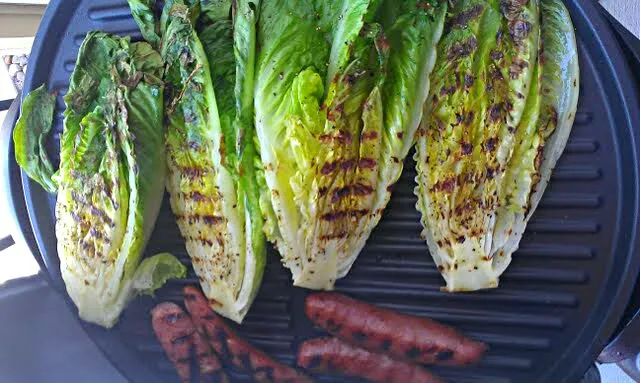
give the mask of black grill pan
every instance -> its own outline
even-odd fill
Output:
[[[638,273],[638,219],[639,193],[638,146],[640,142],[640,102],[630,69],[610,29],[595,4],[587,0],[565,0],[576,26],[581,66],[581,95],[575,125],[567,148],[509,270],[503,276],[500,289],[470,294],[445,294],[438,289],[443,283],[419,235],[420,227],[413,193],[415,172],[409,160],[386,213],[348,277],[338,283],[337,289],[349,295],[403,312],[427,316],[454,326],[463,332],[490,345],[490,351],[481,365],[467,368],[436,368],[435,372],[450,382],[577,382],[613,333],[627,304]],[[44,82],[64,95],[80,44],[87,32],[94,29],[141,38],[124,0],[51,0],[36,38],[25,88],[30,91]],[[151,332],[149,309],[163,300],[181,301],[181,287],[198,282],[191,270],[187,280],[172,282],[152,298],[140,298],[131,303],[116,327],[109,331],[83,323],[84,328],[118,369],[133,382],[177,382],[177,376]],[[288,272],[281,267],[276,253],[271,251],[262,290],[239,333],[284,363],[293,364],[296,347],[302,340],[320,334],[303,315],[304,290],[291,287]],[[22,174],[26,206],[37,245],[55,286],[63,292],[55,243],[54,199]],[[189,260],[166,199],[146,254],[170,250],[188,264]],[[62,123],[63,102],[59,96],[55,133],[50,143],[50,153],[56,158]],[[246,377],[233,373],[234,381],[248,381]],[[337,378],[319,377],[320,381],[337,381]]]

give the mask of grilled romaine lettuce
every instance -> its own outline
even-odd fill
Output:
[[[259,177],[265,189],[260,203],[267,220],[267,236],[279,249],[284,265],[292,271],[294,285],[315,289],[331,289],[337,279],[347,274],[387,204],[392,186],[398,179],[422,115],[422,107],[428,94],[429,76],[435,60],[435,47],[441,35],[446,11],[446,2],[359,0],[326,1],[322,0],[271,0],[262,2],[258,27],[258,47],[255,96],[256,128],[262,162],[262,171]]]
[[[168,123],[166,139],[169,174],[167,186],[171,195],[171,205],[202,287],[214,310],[237,322],[241,322],[248,311],[261,283],[266,257],[265,241],[254,167],[256,153],[253,141],[253,81],[255,42],[256,2],[246,0],[235,1],[234,21],[228,19],[229,13],[209,8],[208,4],[218,9],[222,6],[220,2],[202,4],[203,14],[199,14],[200,6],[177,0],[170,7],[165,6],[162,55],[166,62],[165,82],[168,88]]]
[[[550,174],[563,150],[571,129],[577,105],[579,73],[575,39],[569,14],[559,0],[544,0],[540,10],[536,0],[467,0],[457,2],[447,22],[447,31],[440,44],[430,97],[425,105],[425,118],[419,131],[416,156],[418,208],[422,212],[423,233],[435,262],[444,277],[447,291],[465,291],[497,287],[499,277],[507,267],[524,231],[526,224],[537,205],[548,182]]]
[[[173,257],[165,255],[149,258],[138,268],[145,245],[154,227],[164,193],[165,163],[163,132],[163,86],[160,79],[162,64],[160,56],[146,43],[130,43],[129,39],[92,31],[87,36],[80,51],[65,99],[64,129],[61,140],[58,198],[56,208],[56,231],[61,271],[68,293],[78,308],[81,319],[107,327],[112,327],[139,285],[146,292],[150,292],[169,277],[181,277],[186,269]]]

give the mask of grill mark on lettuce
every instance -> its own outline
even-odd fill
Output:
[[[321,217],[322,220],[330,222],[334,222],[348,218],[359,219],[369,214],[370,210],[368,209],[351,209],[349,210],[345,210],[335,211],[323,214]]]
[[[347,232],[345,231],[339,231],[341,232],[336,232],[320,236],[320,240],[322,241],[326,241],[340,239],[346,238],[347,234]]]
[[[448,30],[466,27],[469,23],[479,18],[479,17],[484,11],[484,7],[478,4],[464,11],[458,13],[450,19],[449,24],[447,28]]]
[[[226,219],[223,217],[212,215],[188,214],[176,214],[176,219],[180,222],[188,223],[192,225],[197,223],[197,222],[201,221],[210,226],[216,226],[225,223]]]
[[[363,157],[359,159],[351,159],[339,160],[328,162],[323,165],[321,169],[321,175],[329,175],[333,173],[339,169],[346,172],[352,170],[356,168],[363,169],[375,169],[378,164],[376,160],[372,158]]]
[[[452,193],[455,188],[458,182],[457,177],[453,176],[452,176],[442,180],[441,180],[435,183],[433,187],[431,188],[431,192],[437,192],[442,191],[448,193]]]
[[[204,202],[206,201],[215,202],[217,199],[212,196],[208,196],[198,191],[190,191],[192,192],[182,194],[184,200],[190,200],[196,202]]]
[[[478,46],[478,42],[475,36],[472,36],[466,40],[462,42],[456,42],[450,49],[448,53],[448,58],[451,60],[459,60],[468,56],[475,52]],[[459,77],[457,80],[459,81]]]
[[[377,165],[377,161],[375,159],[369,158],[362,158],[359,160],[358,167],[361,169],[375,169]]]
[[[319,136],[320,142],[325,143],[335,142],[339,144],[347,145],[353,143],[353,138],[351,133],[346,131],[341,130],[334,134],[324,134]]]
[[[335,189],[332,195],[332,202],[335,203],[347,197],[355,196],[358,197],[366,196],[371,194],[374,192],[374,188],[371,186],[359,182],[354,184]]]
[[[366,132],[362,132],[364,133],[361,135],[361,140],[364,141],[374,140],[378,139],[379,135],[377,131],[370,131]]]
[[[212,172],[208,169],[196,167],[185,167],[176,165],[174,172],[192,180],[192,181],[200,178]]]

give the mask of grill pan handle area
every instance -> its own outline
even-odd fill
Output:
[[[618,325],[621,329],[608,345],[601,353],[598,358],[598,362],[603,363],[618,363],[626,373],[636,380],[640,380],[640,336],[640,275],[636,283],[635,292],[631,298],[623,320],[629,322]],[[615,31],[621,45],[627,53],[635,78],[636,83],[640,89],[640,40],[631,33],[603,8],[602,11]]]
[[[23,192],[21,187],[20,174],[20,170],[15,160],[15,155],[13,143],[13,129],[19,115],[21,102],[21,94],[19,93],[11,103],[8,109],[0,131],[0,151],[3,157],[2,166],[0,166],[0,189],[7,197],[5,202],[5,210],[10,221],[11,235],[15,243],[25,244],[30,250],[42,270],[46,270],[46,267],[35,244],[35,239],[31,230],[27,211],[25,205]]]

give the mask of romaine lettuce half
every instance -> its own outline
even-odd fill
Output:
[[[137,291],[150,293],[168,278],[183,276],[186,269],[173,256],[163,255],[147,259],[139,266],[145,245],[154,227],[163,196],[165,175],[165,157],[163,134],[163,86],[161,81],[162,59],[147,43],[130,43],[129,39],[98,32],[90,32],[82,45],[65,99],[64,129],[61,140],[58,198],[56,208],[56,231],[61,271],[68,293],[76,305],[81,319],[107,327],[114,325],[124,307]]]
[[[347,274],[381,215],[389,199],[392,186],[398,179],[418,126],[429,87],[429,76],[435,60],[436,45],[441,35],[447,7],[446,2],[361,0],[326,1],[322,0],[271,0],[262,2],[257,31],[258,47],[255,92],[256,131],[262,162],[259,180],[263,186],[261,206],[266,218],[266,234],[280,251],[284,265],[292,271],[294,285],[315,289],[331,289],[337,279]]]
[[[425,105],[425,118],[419,131],[416,156],[418,175],[416,192],[426,239],[433,259],[444,277],[447,291],[465,291],[497,287],[499,277],[509,264],[523,234],[526,225],[537,205],[568,139],[577,105],[579,73],[576,43],[570,16],[560,0],[542,0],[540,9],[536,0],[468,0],[457,2],[447,21],[446,32],[440,44],[430,97]]]
[[[266,244],[255,173],[256,152],[253,140],[253,81],[254,77],[256,2],[245,0],[234,1],[234,20],[230,19],[231,2],[204,2],[200,4],[186,4],[181,0],[174,0],[170,7],[164,6],[162,34],[162,56],[166,62],[165,81],[169,90],[167,112],[168,124],[166,137],[169,173],[167,184],[171,197],[171,205],[202,287],[214,310],[237,322],[241,322],[248,311],[259,289],[266,260]]]

